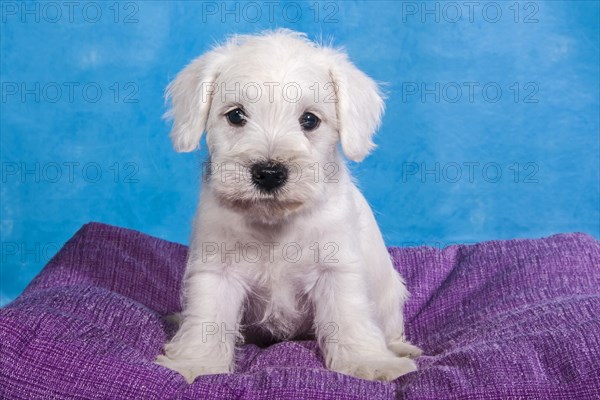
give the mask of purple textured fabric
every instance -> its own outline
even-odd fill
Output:
[[[326,370],[314,341],[283,342],[263,349],[251,344],[241,346],[237,354],[239,362],[234,374],[203,376],[189,386],[178,374],[152,363],[173,330],[161,316],[179,310],[179,291],[187,247],[129,230],[96,223],[85,225],[57,254],[19,298],[0,311],[0,398],[5,399],[417,399],[422,400],[458,399],[550,399],[555,400],[600,399],[600,242],[584,234],[563,234],[536,240],[493,241],[469,246],[454,246],[441,250],[429,248],[390,248],[395,264],[408,283],[412,295],[406,307],[407,336],[426,352],[418,361],[420,370],[391,382],[369,382]]]

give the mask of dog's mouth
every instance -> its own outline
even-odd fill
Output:
[[[277,216],[294,211],[301,207],[303,203],[301,201],[289,200],[279,200],[275,194],[268,198],[262,198],[249,200],[247,199],[221,199],[229,206],[239,211],[250,212],[259,212],[262,214]]]
[[[280,223],[291,215],[297,213],[302,208],[305,203],[296,199],[286,199],[278,198],[275,194],[257,196],[250,199],[230,196],[226,196],[221,193],[217,197],[221,205],[237,212],[243,215],[248,219],[263,224],[271,225]]]

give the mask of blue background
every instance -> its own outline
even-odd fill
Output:
[[[270,7],[266,3],[208,2],[81,2],[71,10],[63,2],[21,3],[2,1],[1,48],[1,152],[2,166],[1,215],[2,255],[0,305],[14,299],[63,243],[83,224],[92,220],[133,228],[172,241],[187,243],[199,188],[200,165],[206,154],[176,154],[168,139],[169,126],[160,118],[165,109],[162,96],[165,86],[186,63],[232,33],[253,33],[267,28],[286,27],[345,46],[354,62],[376,80],[387,82],[387,111],[376,141],[380,145],[373,155],[352,168],[376,214],[388,245],[447,245],[452,243],[524,237],[539,237],[561,232],[581,231],[599,237],[599,107],[599,3],[595,1],[482,2],[471,11],[462,3],[375,1],[313,2],[282,2]]]

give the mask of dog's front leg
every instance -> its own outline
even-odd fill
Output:
[[[416,370],[416,364],[410,359],[397,356],[386,347],[384,334],[373,318],[373,310],[368,298],[366,285],[362,276],[351,268],[345,270],[336,268],[325,271],[319,278],[312,292],[312,299],[315,311],[315,331],[328,368],[338,372],[369,380],[393,380],[399,376]]]
[[[164,348],[165,354],[158,357],[156,363],[179,372],[191,384],[197,376],[232,372],[234,352],[236,340],[239,334],[238,326],[242,305],[246,292],[243,284],[237,278],[236,274],[230,273],[224,268],[207,271],[189,272],[185,282],[183,320],[178,332]]]

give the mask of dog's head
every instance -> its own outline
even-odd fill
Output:
[[[374,148],[372,137],[379,125],[384,106],[377,84],[354,66],[343,52],[311,42],[302,34],[287,30],[279,30],[256,36],[238,36],[191,62],[167,88],[167,97],[171,98],[172,108],[167,115],[174,120],[171,136],[176,150],[186,152],[197,149],[204,130],[210,155],[209,184],[223,205],[246,213],[266,223],[276,222],[318,201],[327,195],[327,185],[336,185],[340,178],[336,173],[346,171],[337,150],[338,142],[347,158],[359,162]]]

